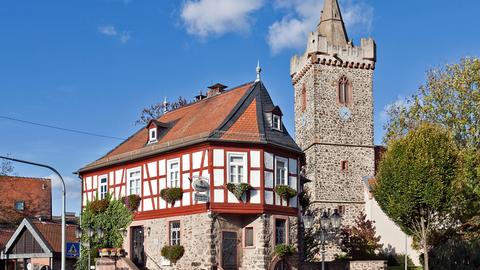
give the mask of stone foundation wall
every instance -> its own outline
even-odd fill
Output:
[[[146,220],[144,224],[145,228],[150,228],[150,235],[145,235],[144,246],[146,257],[146,265],[148,269],[159,269],[166,270],[173,269],[210,269],[214,262],[212,259],[212,232],[211,228],[212,220],[207,213],[202,213],[185,216],[181,216],[163,219]],[[168,245],[169,241],[169,221],[180,220],[180,226],[181,244],[185,250],[183,257],[174,265],[170,265],[161,257],[161,250],[163,246]]]
[[[350,270],[384,270],[388,268],[387,265],[388,264],[384,261],[351,261],[350,264]]]
[[[277,260],[274,255],[275,241],[275,219],[287,219],[287,243],[297,245],[298,241],[298,221],[297,217],[264,214],[254,215],[234,215],[202,213],[185,216],[148,220],[133,223],[132,226],[143,226],[145,231],[144,248],[146,260],[146,267],[151,270],[169,270],[178,269],[199,270],[221,269],[222,261],[222,231],[237,232],[237,264],[240,270],[263,270],[272,268]],[[174,265],[169,264],[161,255],[161,248],[169,243],[169,221],[180,221],[181,244],[185,250],[183,257]],[[245,248],[244,236],[246,227],[252,227],[254,234],[254,246]],[[289,257],[286,261],[294,270],[298,269],[298,255]],[[130,245],[128,240],[124,244],[124,248]]]

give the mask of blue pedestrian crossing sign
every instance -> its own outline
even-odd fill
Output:
[[[79,257],[80,255],[80,243],[76,242],[67,242],[66,245],[66,256],[69,257]]]

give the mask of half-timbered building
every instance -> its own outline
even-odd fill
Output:
[[[199,95],[194,103],[163,114],[159,119],[152,120],[144,127],[104,156],[79,170],[83,183],[83,205],[97,197],[104,198],[108,192],[118,199],[135,193],[142,198],[124,242],[124,246],[131,260],[139,266],[151,269],[267,269],[278,263],[273,251],[277,244],[297,244],[298,200],[296,196],[286,199],[275,192],[275,186],[287,186],[297,192],[300,188],[299,169],[303,154],[282,123],[282,111],[274,103],[262,82],[258,80],[228,90],[221,84],[211,85],[206,95]],[[185,254],[174,266],[160,254],[163,246],[178,244],[185,248]],[[170,188],[181,188],[182,197],[170,203],[161,196],[161,191]],[[247,184],[248,190],[237,196],[228,187],[230,183],[240,187],[241,182]],[[198,179],[205,181],[201,187],[207,191],[202,193],[193,186]],[[290,266],[295,268],[295,263],[289,261]]]

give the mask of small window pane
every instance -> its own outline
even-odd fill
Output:
[[[286,221],[281,219],[277,219],[275,222],[275,229],[276,227],[275,233],[276,231],[275,244],[277,245],[282,244],[286,244]]]
[[[245,228],[245,247],[250,247],[254,246],[253,235],[253,229],[252,227],[249,227]]]
[[[170,223],[170,245],[180,245],[180,221],[173,221],[171,222]]]
[[[18,211],[23,211],[24,209],[24,202],[22,201],[19,201],[15,202],[15,209]]]

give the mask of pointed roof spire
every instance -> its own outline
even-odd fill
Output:
[[[348,44],[348,38],[345,26],[337,0],[324,0],[324,6],[323,10],[321,14],[320,22],[317,29],[320,35],[325,36],[330,43],[335,45],[339,45],[343,46]]]
[[[257,77],[255,81],[256,82],[257,82],[261,81],[261,77],[260,75],[262,70],[260,66],[259,60],[258,59],[257,64],[256,71]]]
[[[164,114],[168,112],[168,105],[167,98],[165,95],[163,103],[163,112]]]

